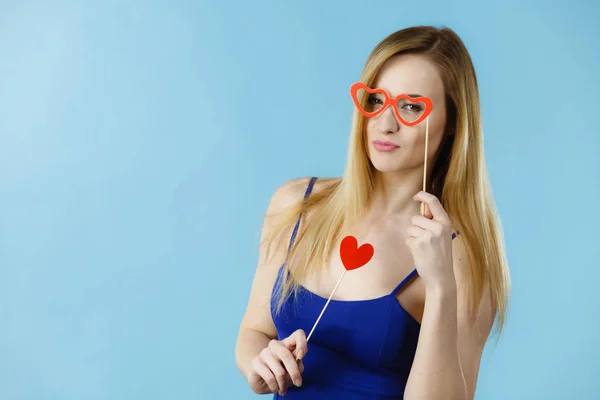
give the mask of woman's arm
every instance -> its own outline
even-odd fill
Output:
[[[427,288],[425,306],[416,354],[406,387],[404,396],[405,400],[462,400],[474,398],[476,384],[482,352],[493,325],[494,313],[487,291],[485,293],[475,320],[469,320],[465,284],[469,267],[463,243],[458,236],[452,241],[455,281]]]
[[[251,369],[251,362],[269,343],[271,339],[277,339],[277,332],[271,316],[270,301],[271,292],[277,276],[278,269],[285,259],[288,242],[291,232],[291,227],[288,232],[282,233],[270,247],[268,255],[266,246],[261,245],[259,252],[259,260],[254,277],[251,289],[247,308],[241,323],[236,343],[235,352],[236,364],[246,380]],[[277,189],[272,197],[264,219],[261,237],[261,243],[266,235],[270,234],[277,216],[280,212],[303,197],[309,178],[300,178],[286,182]]]

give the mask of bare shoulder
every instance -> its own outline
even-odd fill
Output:
[[[273,193],[269,206],[268,214],[276,214],[296,204],[302,200],[312,177],[308,176],[306,177],[294,178],[283,183]],[[312,193],[318,193],[332,184],[339,181],[340,178],[317,178],[312,189]]]
[[[273,193],[269,206],[269,212],[277,212],[286,209],[301,200],[312,177],[301,177],[289,180],[281,184]]]

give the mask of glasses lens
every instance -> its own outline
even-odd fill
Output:
[[[385,102],[385,96],[381,93],[370,93],[364,89],[360,88],[357,92],[357,99],[363,111],[368,113],[372,113],[377,111],[381,109]]]
[[[402,98],[397,102],[397,107],[399,112],[402,117],[406,122],[411,123],[416,121],[422,116],[426,109],[426,104],[422,102],[414,102],[407,99]]]

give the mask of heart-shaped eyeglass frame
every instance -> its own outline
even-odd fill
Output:
[[[375,116],[384,111],[388,106],[392,106],[396,116],[405,126],[413,126],[421,122],[429,116],[433,108],[433,104],[430,98],[424,96],[418,97],[412,97],[405,94],[401,94],[393,98],[391,98],[385,90],[380,88],[373,89],[369,87],[361,82],[357,82],[351,85],[350,91],[353,102],[361,113],[366,117],[370,118]],[[360,104],[358,97],[358,91],[362,89],[371,94],[375,93],[379,93],[383,94],[385,100],[383,106],[373,112],[366,111]],[[422,103],[425,105],[425,109],[418,119],[414,121],[407,121],[400,113],[397,106],[399,99],[405,99],[412,103]]]

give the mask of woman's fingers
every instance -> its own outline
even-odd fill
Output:
[[[428,207],[433,219],[444,223],[449,221],[449,218],[441,203],[438,198],[434,195],[430,193],[424,191],[420,191],[412,198],[415,200],[424,202]]]
[[[287,390],[287,385],[288,375],[281,362],[275,355],[270,344],[265,350],[261,356],[264,361],[275,377],[279,389],[279,393],[282,394]]]
[[[252,367],[256,374],[259,375],[271,391],[272,393],[276,393],[280,390],[276,379],[274,375],[261,357],[256,357],[253,361]]]
[[[425,230],[419,227],[412,225],[407,228],[407,236],[409,237],[413,237],[415,238],[421,236],[425,231]]]
[[[280,344],[273,346],[272,350],[277,358],[282,362],[287,372],[291,378],[295,386],[301,386],[302,382],[301,374],[300,369],[298,363],[291,352],[287,348]]]
[[[430,231],[436,234],[441,234],[444,228],[444,225],[438,221],[429,219],[423,216],[416,215],[413,216],[411,221],[414,226]]]
[[[306,335],[302,329],[298,329],[288,337],[282,340],[283,345],[291,351],[292,351],[296,359],[302,359],[305,354],[307,353],[308,349]]]
[[[298,330],[287,338],[281,341],[275,340],[271,340],[268,345],[260,354],[253,366],[256,373],[261,377],[272,392],[282,395],[286,393],[288,387],[292,384],[298,387],[302,385],[302,377],[301,375],[304,370],[304,366],[301,358],[307,353],[307,345],[306,336],[303,330]]]

